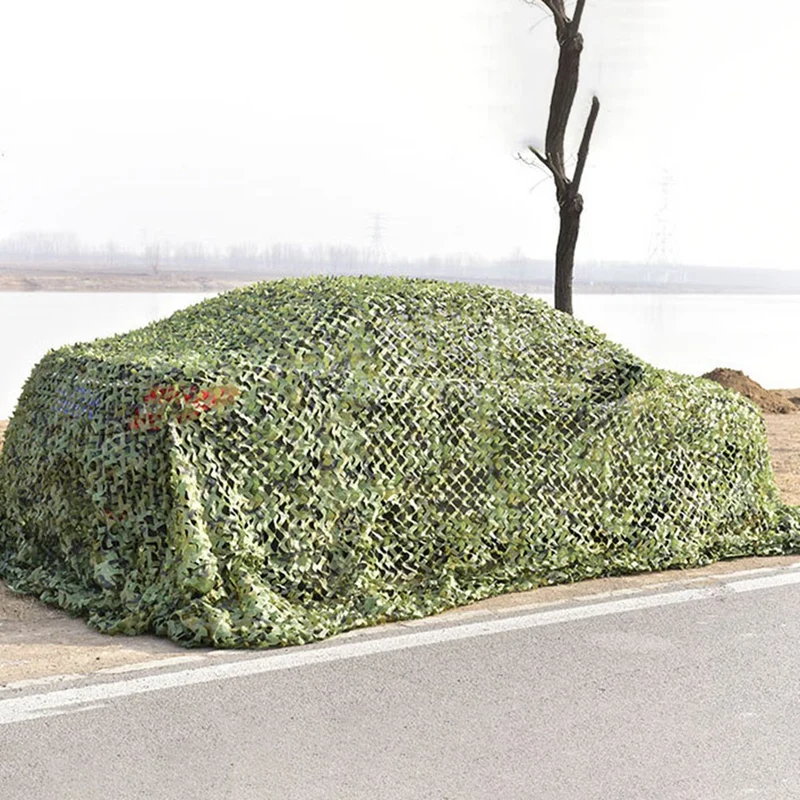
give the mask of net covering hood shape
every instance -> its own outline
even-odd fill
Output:
[[[711,382],[654,369],[579,321],[533,299],[489,287],[395,278],[309,278],[260,283],[220,295],[132,333],[50,351],[31,372],[12,418],[0,460],[0,575],[13,587],[88,618],[101,631],[124,633],[156,632],[188,645],[260,647],[307,642],[360,626],[425,615],[501,593],[597,576],[696,565],[735,555],[785,552],[797,547],[799,511],[780,504],[772,476],[762,417],[751,403]]]

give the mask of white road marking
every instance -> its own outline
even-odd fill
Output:
[[[63,674],[30,679],[24,679],[11,683],[0,685],[0,692],[4,692],[12,690],[17,690],[34,686],[40,686],[48,685],[76,680],[87,677],[86,674],[70,673],[72,674]]]
[[[177,656],[154,660],[146,660],[129,664],[112,667],[103,668],[98,670],[96,674],[121,674],[129,672],[157,669],[168,666],[205,661],[205,657],[201,655],[188,655],[184,656]]]
[[[66,706],[53,709],[42,710],[31,714],[27,719],[36,719],[46,717],[60,716],[78,713],[104,708],[109,704],[105,703],[95,703],[97,704],[74,706]]]
[[[110,699],[309,666],[516,631],[675,605],[719,597],[721,590],[731,593],[744,593],[800,583],[800,571],[793,570],[762,577],[723,582],[708,586],[587,604],[462,624],[455,618],[453,626],[313,648],[301,647],[246,660],[86,686],[15,698],[0,700],[0,725],[30,720],[49,712],[59,713],[74,706],[87,707]]]
[[[732,591],[736,593],[743,593],[798,583],[800,576],[797,572],[785,572],[763,577],[746,580],[733,581],[727,584]]]

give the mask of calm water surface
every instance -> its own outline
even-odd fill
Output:
[[[213,295],[200,293],[83,293],[61,292],[0,292],[0,377],[0,419],[9,418],[24,383],[33,367],[50,349],[132,330]]]
[[[800,388],[800,366],[795,339],[800,320],[800,296],[678,295],[590,295],[574,297],[575,315],[605,332],[609,337],[656,366],[698,375],[720,365],[742,370],[768,388]],[[14,293],[0,293],[0,376],[0,419],[10,416],[24,382],[37,361],[51,348],[127,331],[142,326],[214,294],[122,293]]]

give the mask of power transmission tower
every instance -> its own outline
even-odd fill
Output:
[[[370,240],[370,254],[372,259],[377,263],[382,263],[385,259],[384,239],[385,225],[385,215],[382,213],[374,213],[371,217]]]
[[[674,183],[672,172],[668,168],[663,171],[660,183],[660,198],[649,246],[649,252],[647,262],[648,268],[647,272],[650,279],[666,283],[676,280],[680,282],[685,281],[685,270],[677,276],[674,269],[677,265],[677,260],[674,248],[675,227],[670,212]]]

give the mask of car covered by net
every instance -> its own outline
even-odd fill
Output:
[[[798,510],[782,505],[773,480],[762,417],[750,402],[708,381],[655,369],[582,322],[535,299],[490,287],[413,279],[320,277],[263,282],[219,295],[134,332],[50,351],[31,373],[12,416],[0,460],[0,574],[11,587],[85,617],[95,628],[112,633],[154,632],[190,646],[255,647],[297,644],[385,621],[419,617],[502,593],[599,576],[698,565],[733,556],[787,552],[798,542]]]

